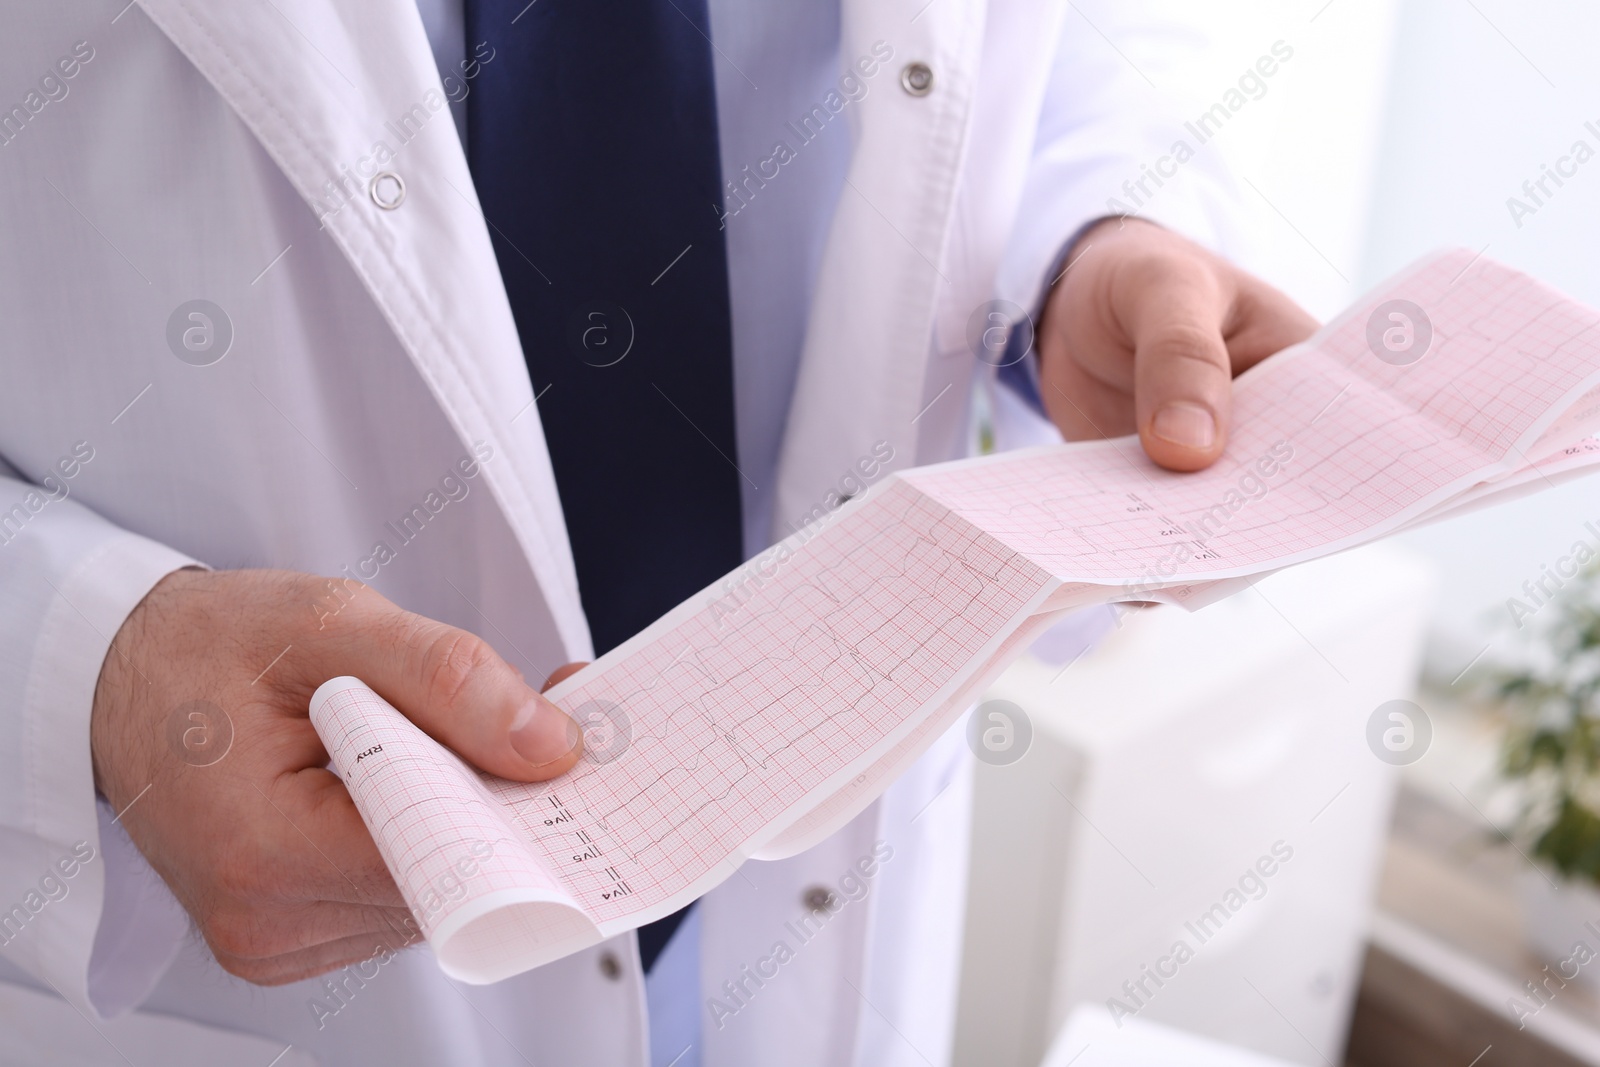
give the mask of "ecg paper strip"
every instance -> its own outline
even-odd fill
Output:
[[[1391,366],[1374,357],[1365,337],[1369,309],[1382,300],[1369,298],[1304,344],[1280,354],[1239,379],[1234,398],[1235,431],[1223,459],[1200,474],[1174,474],[1149,464],[1133,441],[1109,441],[1072,449],[1050,448],[912,471],[903,478],[1064,580],[1116,584],[1153,575],[1174,542],[1195,550],[1166,573],[1193,579],[1229,577],[1284,565],[1370,535],[1498,470],[1527,466],[1533,440],[1600,368],[1600,315],[1490,261],[1452,284],[1465,264],[1454,254],[1426,263],[1384,294],[1398,292],[1427,309],[1436,332],[1426,357],[1409,366]],[[1593,404],[1584,419],[1569,419],[1566,446],[1596,430]]]
[[[1060,611],[1115,600],[1166,600],[1198,607],[1280,567],[1359,544],[1457,509],[1533,490],[1600,464],[1600,404],[1600,316],[1518,273],[1463,251],[1429,258],[1371,294],[1308,341],[1263,362],[1236,383],[1233,434],[1222,460],[1205,472],[1177,475],[1151,465],[1134,439],[1048,447],[902,472],[710,587],[549,693],[580,724],[606,724],[575,769],[555,782],[529,785],[478,775],[354,678],[332,679],[313,696],[312,720],[446,972],[469,982],[495,981],[673,912],[729,877],[746,858],[789,855],[833,833],[874,800]],[[1420,360],[1396,366],[1370,348],[1368,321],[1389,299],[1409,300],[1431,320],[1432,338]]]

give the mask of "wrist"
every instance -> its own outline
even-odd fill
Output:
[[[111,641],[96,682],[90,718],[90,747],[95,789],[120,813],[150,783],[156,737],[143,736],[149,731],[127,730],[125,722],[133,705],[146,696],[151,684],[139,665],[148,657],[148,648],[174,595],[208,572],[194,566],[178,569],[161,578],[128,613]]]

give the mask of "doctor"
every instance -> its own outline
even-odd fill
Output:
[[[354,673],[482,769],[529,781],[559,775],[579,758],[574,723],[534,691],[559,665],[601,652],[811,515],[892,469],[965,453],[975,394],[986,395],[1003,445],[1053,426],[1070,438],[1136,432],[1154,461],[1184,471],[1214,461],[1227,437],[1231,375],[1312,331],[1303,311],[1215,255],[1224,207],[1205,157],[1151,178],[1180,121],[1150,110],[1142,74],[1121,57],[1148,30],[1124,7],[999,0],[799,0],[779,8],[720,0],[634,0],[620,5],[484,0],[108,0],[14,11],[0,50],[0,648],[0,1045],[8,1062],[887,1065],[948,1060],[964,883],[966,770],[960,738],[945,738],[878,804],[828,843],[784,863],[750,865],[683,915],[489,988],[452,984],[414,942],[414,924],[305,718],[308,694],[327,676]],[[1140,219],[1101,221],[1129,183],[1142,191]]]

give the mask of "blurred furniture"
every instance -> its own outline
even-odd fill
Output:
[[[1515,795],[1498,787],[1494,769],[1501,730],[1489,710],[1425,689],[1420,699],[1432,712],[1434,739],[1428,757],[1405,769],[1378,889],[1369,955],[1352,1029],[1348,1058],[1360,1067],[1462,1067],[1492,1044],[1480,1067],[1501,1063],[1530,1067],[1572,1067],[1577,1064],[1600,1065],[1600,996],[1584,982],[1555,980],[1531,949],[1527,927],[1556,917],[1529,914],[1543,902],[1525,891],[1527,879],[1540,877],[1493,827],[1508,824],[1517,802]],[[1600,939],[1571,918],[1564,938],[1600,951]],[[1543,1008],[1528,994],[1527,982],[1547,983]],[[1593,960],[1581,968],[1584,977],[1598,964]],[[1600,913],[1586,918],[1600,927]]]
[[[1478,985],[1479,969],[1461,956],[1447,962],[1467,965],[1458,974],[1434,965],[1445,960],[1414,965],[1415,945],[1393,950],[1392,930],[1376,934],[1368,950],[1347,1049],[1346,1067],[1471,1067],[1476,1060],[1476,1067],[1578,1067],[1596,1061],[1576,1058],[1530,1029],[1521,1029],[1506,1016],[1503,1003],[1492,1005],[1460,991],[1463,985]]]
[[[1063,664],[1025,654],[988,694],[1020,706],[1032,722],[1031,748],[1014,764],[977,766],[974,836],[956,1063],[990,1067],[1034,1067],[1072,1008],[1086,1003],[1111,1021],[1113,997],[1141,1021],[1155,1021],[1300,1064],[1338,1064],[1358,979],[1368,912],[1395,786],[1394,767],[1376,757],[1367,740],[1368,720],[1381,703],[1411,695],[1432,584],[1427,566],[1392,546],[1378,545],[1289,569],[1193,615],[1167,606],[1129,611],[1096,650]],[[1173,955],[1179,941],[1191,951],[1180,963]],[[1157,983],[1146,968],[1169,974]]]

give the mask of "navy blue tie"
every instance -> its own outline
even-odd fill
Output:
[[[706,0],[480,0],[467,3],[467,40],[495,48],[467,99],[469,160],[522,341],[572,542],[581,594],[598,652],[615,646],[742,561],[740,476],[737,472],[727,265],[719,213],[722,196]]]
[[[720,219],[722,196],[707,0],[467,0],[466,41],[494,48],[467,98],[468,156],[533,383],[576,565],[580,594],[598,652],[614,647],[742,561],[740,475],[737,470],[727,263]],[[680,914],[639,931],[647,970],[676,927]]]

